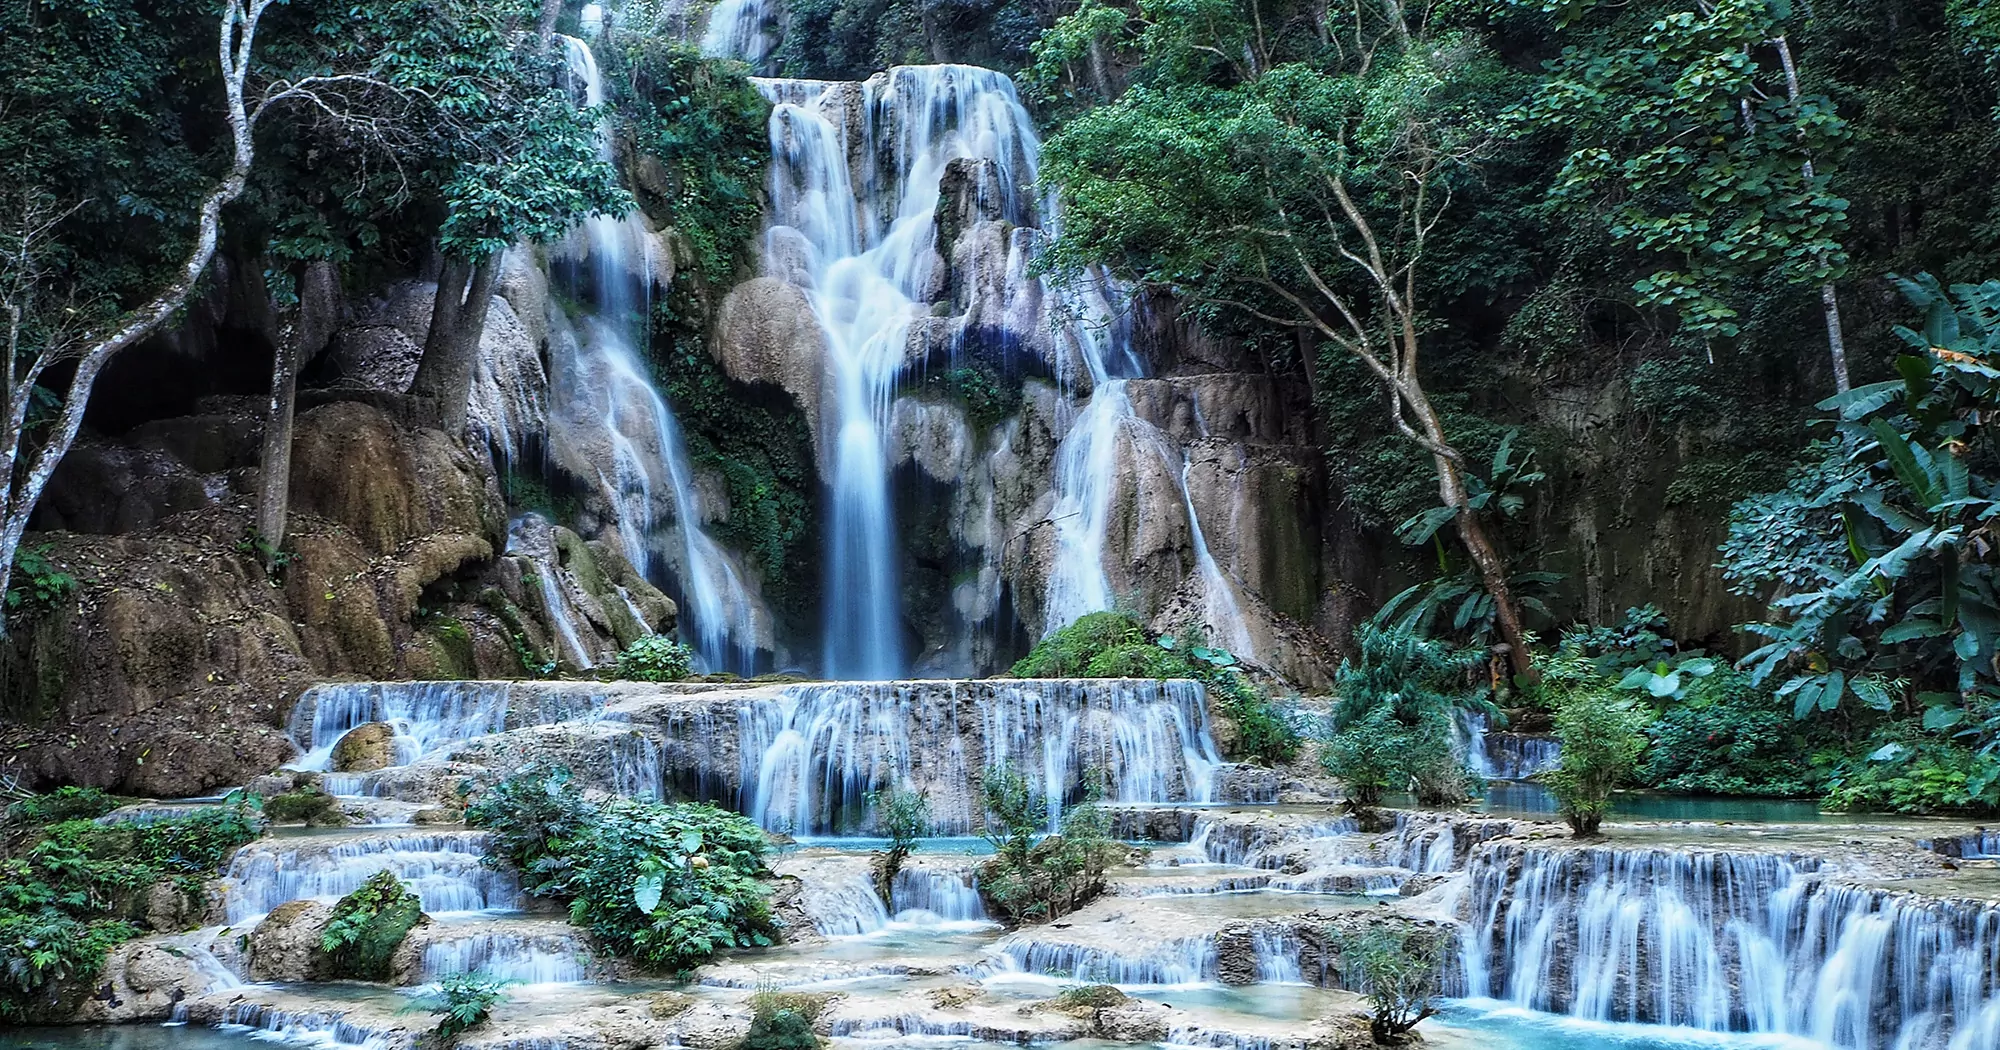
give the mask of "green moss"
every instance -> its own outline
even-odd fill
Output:
[[[273,796],[264,802],[264,813],[272,822],[284,824],[300,823],[312,826],[345,826],[348,821],[337,800],[313,785],[298,790]]]
[[[1189,670],[1186,660],[1177,653],[1161,648],[1158,644],[1144,641],[1119,645],[1097,654],[1086,664],[1081,676],[1091,678],[1158,678],[1189,677]]]
[[[1028,655],[1014,665],[1009,673],[1020,678],[1074,677],[1083,675],[1094,659],[1111,650],[1129,646],[1149,644],[1143,627],[1131,613],[1107,611],[1087,614],[1051,633],[1035,645]]]
[[[320,942],[320,950],[328,956],[334,976],[364,980],[385,980],[390,976],[395,952],[408,934],[423,918],[421,901],[391,871],[384,870],[369,878],[363,885],[336,903]]]

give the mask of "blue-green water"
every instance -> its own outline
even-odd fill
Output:
[[[1670,795],[1641,792],[1619,792],[1612,797],[1610,819],[1670,821],[1745,822],[1785,824],[1812,823],[1851,823],[1859,819],[1856,814],[1822,813],[1814,800]],[[1477,810],[1499,816],[1550,817],[1557,812],[1556,802],[1546,789],[1535,783],[1495,781],[1488,786],[1486,797],[1477,804]]]

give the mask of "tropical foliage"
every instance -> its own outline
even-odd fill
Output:
[[[767,874],[761,859],[769,846],[762,830],[745,818],[699,803],[667,803],[586,796],[565,769],[529,769],[482,793],[467,810],[467,824],[492,829],[498,853],[519,868],[525,892],[569,905],[570,922],[590,930],[605,946],[659,972],[683,972],[727,948],[770,945],[779,937],[760,877]]]

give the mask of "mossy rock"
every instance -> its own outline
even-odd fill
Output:
[[[1184,658],[1177,653],[1150,642],[1139,642],[1118,646],[1100,653],[1089,660],[1082,673],[1083,678],[1165,678],[1188,677],[1191,673]]]
[[[310,826],[345,826],[348,820],[337,799],[312,785],[298,790],[276,795],[264,800],[263,811],[266,817],[275,824],[304,824]]]
[[[379,770],[395,764],[396,755],[395,728],[387,722],[372,722],[358,726],[342,736],[336,743],[331,754],[331,766],[337,772],[367,772]]]
[[[321,937],[320,947],[335,977],[375,981],[387,980],[392,973],[394,956],[407,935],[424,918],[420,899],[408,890],[393,873],[386,870],[378,873],[337,903]]]
[[[1136,618],[1128,613],[1107,611],[1087,614],[1052,633],[1036,644],[1029,654],[1013,666],[1010,674],[1019,678],[1077,677],[1083,675],[1094,659],[1111,650],[1148,643],[1145,630]]]

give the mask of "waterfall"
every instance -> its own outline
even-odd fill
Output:
[[[1301,961],[1302,946],[1296,934],[1290,929],[1277,926],[1258,926],[1250,932],[1251,945],[1256,960],[1257,980],[1266,983],[1299,984],[1305,983]]]
[[[302,694],[294,718],[294,738],[305,754],[293,764],[296,769],[328,771],[334,746],[348,732],[366,723],[387,722],[396,732],[397,764],[407,764],[449,745],[505,729],[509,689],[505,683],[409,682],[403,683],[345,683],[314,686]]]
[[[1560,762],[1560,745],[1554,738],[1510,733],[1492,734],[1488,717],[1482,712],[1462,710],[1457,713],[1454,728],[1455,742],[1464,754],[1468,769],[1482,778],[1493,780],[1526,780],[1537,774],[1557,767]]]
[[[871,873],[865,870],[850,871],[843,877],[817,877],[806,882],[802,904],[818,932],[826,936],[854,936],[876,931],[887,925],[890,917],[875,888]]]
[[[964,66],[896,67],[854,88],[850,85],[778,80],[759,82],[775,106],[769,123],[772,152],[767,260],[778,256],[780,244],[800,253],[801,284],[826,339],[822,452],[831,490],[824,635],[826,673],[835,678],[893,679],[905,666],[886,435],[895,383],[908,357],[911,325],[929,314],[939,275],[935,220],[945,166],[955,159],[978,158],[996,164],[1004,216],[1026,225],[1028,207],[1021,190],[1033,183],[1038,149],[1031,123],[1008,78],[994,71]]]
[[[921,924],[986,922],[990,920],[979,894],[976,879],[971,872],[955,870],[932,870],[922,867],[913,859],[899,870],[892,885],[896,921]]]
[[[589,311],[572,323],[561,309],[550,311],[554,417],[565,436],[597,469],[599,486],[616,508],[623,552],[639,573],[657,579],[667,569],[680,586],[682,616],[706,668],[747,673],[754,672],[759,640],[769,633],[766,618],[730,555],[706,533],[684,440],[672,410],[653,385],[639,348],[648,330],[657,249],[642,217],[636,212],[624,217],[592,216],[573,234],[565,252],[574,264],[568,271],[567,292]],[[591,108],[603,104],[603,88],[595,57],[583,40],[563,37],[569,69]],[[612,147],[608,124],[600,132],[600,149],[610,163]],[[678,542],[664,542],[659,534],[670,522]]]
[[[1105,773],[1104,798],[1113,802],[1208,802],[1220,757],[1209,734],[1203,687],[1190,681],[1105,680],[981,683],[976,692],[954,683],[835,683],[786,687],[775,696],[742,704],[737,713],[744,811],[767,828],[801,834],[847,830],[865,822],[867,793],[890,786],[913,785],[930,791],[933,824],[941,834],[965,833],[979,825],[975,777],[985,769],[1006,764],[1048,797],[1050,828],[1059,820],[1062,804],[1080,795],[1087,772]]]
[[[1043,941],[1029,934],[1013,934],[994,945],[995,960],[1003,969],[1042,975],[1057,975],[1081,982],[1120,985],[1192,985],[1214,980],[1219,968],[1216,937],[1208,934],[1119,949]]]
[[[222,1013],[222,1025],[254,1029],[258,1040],[317,1047],[381,1050],[401,1044],[397,1037],[403,1033],[393,1029],[376,1029],[349,1022],[341,1012],[285,1010],[255,1003],[232,1003]]]
[[[478,931],[454,938],[434,940],[425,947],[421,970],[426,981],[435,981],[447,975],[477,971],[502,980],[527,984],[575,983],[588,979],[587,957],[573,936],[565,934],[538,934]]]
[[[335,839],[264,840],[238,849],[228,868],[227,916],[231,925],[244,925],[287,902],[302,899],[335,900],[359,888],[370,877],[384,870],[393,872],[421,898],[425,912],[470,912],[517,908],[520,894],[512,874],[483,864],[488,835],[478,832],[415,832]]]
[[[754,72],[762,72],[776,45],[766,27],[771,16],[767,0],[719,0],[711,10],[701,46],[703,55],[738,59],[748,64]]]
[[[1493,847],[1477,852],[1471,864],[1463,971],[1465,993],[1600,1021],[1627,1021],[1801,1036],[1847,1050],[1884,1050],[1931,1045],[1970,1031],[1997,988],[1992,959],[2000,952],[2000,905],[1937,899],[1826,882],[1811,862],[1764,853]]]

